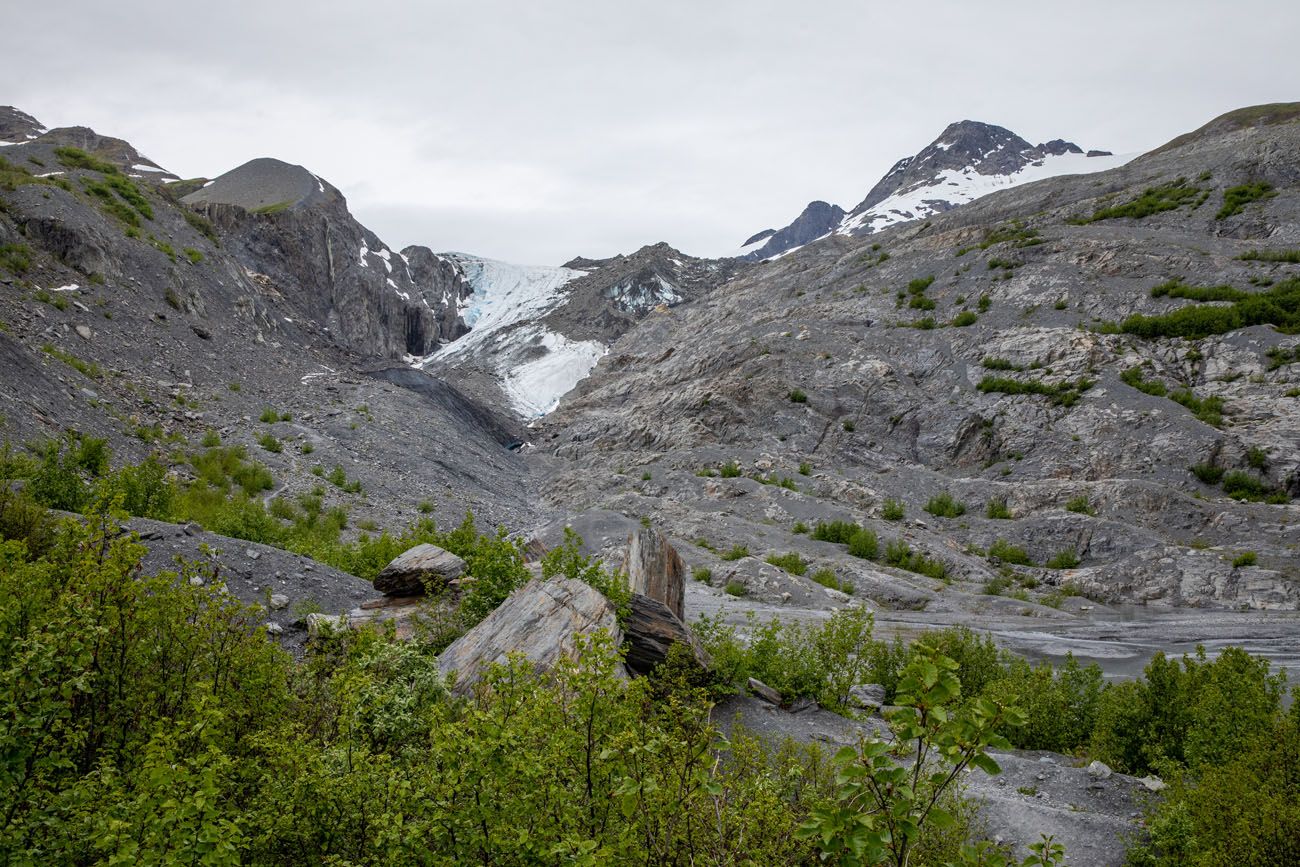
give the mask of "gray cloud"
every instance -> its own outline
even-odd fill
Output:
[[[357,216],[394,246],[418,243],[526,262],[561,262],[575,255],[609,255],[662,239],[701,256],[727,253],[753,231],[786,223],[812,197],[853,205],[896,158],[918,150],[951,121],[969,117],[1005,125],[1034,142],[1059,137],[1118,151],[1145,150],[1240,105],[1295,99],[1300,61],[1289,42],[1300,27],[1300,9],[1269,0],[1062,4],[1017,2],[898,4],[858,2],[589,2],[274,2],[170,3],[128,0],[104,4],[83,2],[30,4],[9,14],[0,42],[8,86],[0,96],[53,125],[83,124],[128,139],[158,162],[185,176],[214,175],[256,156],[271,155],[306,165],[344,190]]]

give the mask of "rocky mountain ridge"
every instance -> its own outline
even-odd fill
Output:
[[[750,237],[741,248],[741,257],[752,262],[781,255],[828,234],[867,235],[898,223],[920,220],[969,202],[998,189],[1059,174],[1096,172],[1122,164],[1127,158],[1117,158],[1108,151],[1094,150],[1085,151],[1076,144],[1059,139],[1034,145],[1003,127],[965,119],[949,125],[940,136],[916,154],[899,160],[871,189],[859,204],[849,211],[822,201],[811,202],[794,222],[780,230],[767,229]]]

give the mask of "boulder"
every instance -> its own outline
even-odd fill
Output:
[[[562,657],[576,657],[578,636],[604,629],[618,641],[621,636],[614,607],[603,595],[585,583],[558,576],[548,580],[535,579],[517,590],[481,622],[446,648],[438,659],[439,670],[445,676],[456,675],[455,692],[464,696],[484,676],[493,664],[506,662],[508,654],[517,653],[530,660],[539,671],[550,670]]]
[[[1087,767],[1087,774],[1094,779],[1102,780],[1110,778],[1113,772],[1109,766],[1098,760],[1093,760]]]
[[[756,678],[750,677],[747,681],[748,690],[755,696],[772,705],[779,706],[782,704],[782,697],[779,692]]]
[[[684,618],[684,592],[686,569],[678,553],[661,533],[649,527],[641,527],[631,533],[623,566],[632,592],[664,604],[677,620]]]
[[[637,674],[647,675],[658,665],[665,661],[673,644],[681,642],[689,647],[695,660],[701,668],[707,669],[712,665],[709,655],[688,628],[663,602],[635,593],[630,600],[630,610],[624,624],[624,643],[627,649],[626,662],[628,669]]]
[[[467,563],[459,557],[433,544],[420,544],[408,550],[389,563],[374,579],[374,588],[387,595],[417,595],[452,585],[465,571]]]
[[[877,711],[886,703],[886,692],[885,687],[879,684],[866,684],[853,686],[849,692],[849,705],[871,711]]]

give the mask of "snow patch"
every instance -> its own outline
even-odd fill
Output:
[[[167,170],[156,166],[141,164],[136,164],[131,166],[132,169],[137,171],[170,174]]]
[[[363,242],[360,249],[359,256],[359,262],[362,267],[368,267],[367,257],[370,252],[366,244]]]
[[[51,288],[49,291],[58,292],[67,292],[76,291],[79,289],[79,285],[75,283],[63,286]]]
[[[527,338],[530,345],[538,345],[546,351],[544,355],[515,367],[504,379],[503,388],[514,409],[526,418],[536,418],[551,412],[558,404],[560,399],[588,375],[609,349],[597,341],[573,341],[563,335],[540,328],[520,329],[530,332]]]
[[[839,234],[849,234],[858,231],[874,232],[895,224],[925,218],[953,206],[962,205],[999,190],[1056,176],[1093,173],[1121,166],[1135,158],[1136,154],[1089,158],[1082,154],[1069,153],[1057,156],[1049,156],[1012,174],[983,175],[970,166],[960,170],[945,169],[929,182],[895,193],[868,210],[846,216],[835,231]]]

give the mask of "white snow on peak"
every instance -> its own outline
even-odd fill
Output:
[[[365,242],[363,242],[360,249],[359,256],[359,260],[361,267],[368,267],[367,257],[370,252]]]
[[[898,223],[925,218],[945,209],[944,203],[953,206],[962,205],[996,191],[1055,176],[1093,173],[1121,166],[1135,158],[1137,154],[1090,157],[1081,154],[1068,153],[1057,156],[1050,155],[1011,174],[983,175],[969,167],[959,170],[943,170],[933,181],[894,194],[866,211],[846,216],[836,230],[837,234],[848,234],[863,227],[873,232]]]
[[[169,174],[171,173],[162,168],[155,166],[143,164],[134,164],[131,168],[137,171]]]
[[[562,396],[571,390],[590,373],[601,357],[608,352],[607,347],[597,341],[575,341],[536,325],[515,330],[516,335],[532,344],[541,346],[547,351],[542,356],[518,365],[505,376],[502,386],[514,409],[526,418],[537,418],[554,410]]]
[[[374,252],[375,255],[382,259],[387,273],[392,273],[391,254],[390,249],[382,248]]]
[[[318,189],[321,194],[325,193],[325,189],[323,181],[319,176],[312,174],[312,177],[316,180],[318,185]]]

